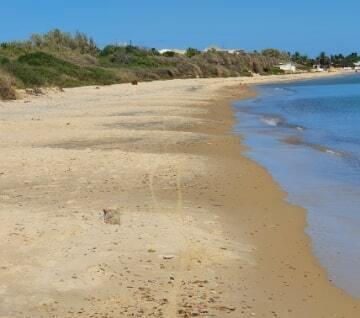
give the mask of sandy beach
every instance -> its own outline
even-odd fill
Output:
[[[43,96],[26,96],[15,102],[0,102],[0,225],[0,317],[165,317],[341,317],[352,318],[360,317],[360,302],[334,286],[311,252],[311,242],[305,234],[306,211],[285,201],[286,195],[263,168],[242,155],[244,148],[239,137],[233,134],[234,116],[231,102],[254,95],[251,84],[294,80],[333,75],[320,73],[244,78],[178,80],[67,89],[63,92],[49,91]]]

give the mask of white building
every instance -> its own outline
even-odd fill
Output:
[[[360,62],[356,62],[355,64],[354,62],[354,67],[355,71],[358,71],[356,72],[360,71]]]
[[[169,52],[173,52],[178,54],[183,55],[186,53],[186,50],[180,49],[162,49],[158,51],[160,52],[158,53],[163,54]]]
[[[286,72],[288,72],[292,73],[296,72],[296,66],[292,63],[280,63],[279,66],[280,69]]]
[[[320,64],[317,64],[316,66],[315,64],[313,68],[315,72],[324,72],[325,71],[324,68],[322,68]]]

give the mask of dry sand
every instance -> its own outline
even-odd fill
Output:
[[[46,96],[30,97],[14,102],[0,103],[0,227],[0,317],[254,317],[360,317],[360,304],[330,283],[311,252],[311,245],[303,230],[306,224],[304,210],[284,202],[285,195],[264,169],[240,154],[243,150],[238,137],[231,134],[234,119],[230,101],[254,94],[245,84],[263,81],[278,81],[326,75],[304,75],[225,79],[197,79],[108,86],[67,89],[63,92],[49,92]],[[105,217],[102,209],[108,209]]]

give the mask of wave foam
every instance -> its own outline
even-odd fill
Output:
[[[261,116],[261,121],[266,124],[270,126],[271,126],[275,127],[281,125],[279,124],[283,123],[283,120],[279,117],[267,117],[263,116],[262,118]]]

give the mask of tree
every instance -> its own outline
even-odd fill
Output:
[[[316,60],[320,65],[322,67],[328,67],[326,68],[330,67],[331,63],[331,61],[330,57],[327,56],[325,52],[321,52],[319,56],[316,59]]]
[[[291,55],[291,61],[297,64],[304,65],[302,66],[310,67],[314,64],[314,60],[310,58],[306,55],[302,55],[301,53],[296,51],[295,53]]]
[[[201,54],[202,53],[198,50],[194,48],[189,47],[186,51],[186,53],[185,53],[187,57],[192,58],[193,56]]]
[[[270,48],[269,48],[261,51],[261,54],[267,57],[274,58],[283,61],[288,61],[290,58],[287,52],[280,51],[276,49]]]

